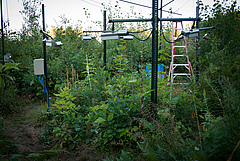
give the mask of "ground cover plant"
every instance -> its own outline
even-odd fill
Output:
[[[188,40],[189,56],[195,70],[199,66],[199,79],[193,78],[190,86],[173,86],[169,84],[167,75],[171,52],[171,45],[160,36],[159,41],[162,45],[159,62],[163,63],[164,69],[163,77],[158,78],[158,104],[154,106],[156,113],[153,112],[150,100],[151,86],[151,80],[150,73],[146,71],[146,64],[151,64],[151,39],[141,42],[135,39],[131,42],[122,40],[108,41],[107,50],[107,67],[103,66],[102,42],[97,40],[86,42],[81,41],[83,36],[81,23],[76,26],[72,26],[69,20],[63,16],[61,26],[53,28],[51,32],[54,39],[61,41],[64,45],[58,48],[47,48],[48,60],[50,107],[46,106],[42,87],[33,73],[33,60],[42,57],[41,51],[42,37],[39,32],[40,28],[38,21],[40,14],[39,8],[41,4],[39,0],[32,0],[30,4],[24,1],[25,9],[22,13],[27,23],[19,33],[12,33],[6,26],[5,30],[6,50],[12,53],[14,62],[1,67],[0,80],[1,103],[0,108],[0,136],[1,159],[64,159],[69,158],[77,160],[202,160],[240,160],[240,121],[239,114],[240,110],[239,101],[240,97],[239,82],[239,41],[236,37],[240,36],[238,31],[240,14],[236,7],[236,1],[216,1],[212,7],[201,5],[201,27],[216,25],[216,30],[211,32],[211,39],[207,42],[200,40],[199,49],[199,63],[196,58],[195,40]],[[36,139],[43,148],[29,152],[23,152],[19,151],[17,142],[7,139],[4,120],[8,121],[9,113],[18,112],[25,108],[22,103],[27,100],[42,102],[41,112],[36,115],[36,119],[31,119],[29,125],[41,130],[41,134],[32,138]],[[134,32],[152,28],[148,23],[128,24],[120,23],[115,25],[115,29],[127,29]],[[105,6],[111,13],[112,18],[119,18],[118,7],[112,8]],[[170,24],[164,24],[165,37],[169,40],[171,35]],[[150,32],[140,33],[135,35],[146,39]],[[16,102],[12,100],[17,97],[25,99]],[[141,16],[135,13],[136,17]],[[107,26],[111,30],[111,25]]]

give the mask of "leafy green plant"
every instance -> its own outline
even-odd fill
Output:
[[[15,142],[11,140],[7,139],[7,137],[4,133],[5,129],[4,128],[5,123],[2,117],[0,117],[0,159],[3,160],[1,159],[6,159],[10,158],[10,155],[15,152],[16,152],[17,147],[15,145],[16,142]]]
[[[130,103],[130,100],[124,99],[126,100],[113,99],[115,100],[109,100],[108,103],[93,107],[89,113],[85,118],[87,120],[86,124],[91,125],[89,130],[97,135],[93,142],[96,142],[98,146],[102,149],[111,150],[120,148],[125,147],[123,148],[135,146],[137,138],[134,136],[132,134],[138,131],[138,125],[132,117],[139,117],[140,113],[140,106],[134,103]]]
[[[80,107],[76,107],[73,101],[76,98],[70,93],[70,89],[66,87],[62,88],[64,89],[60,89],[60,93],[58,94],[54,94],[58,97],[56,101],[50,109],[50,111],[46,113],[47,120],[50,120],[47,123],[49,127],[43,134],[41,137],[43,140],[57,143],[56,146],[60,145],[60,149],[66,146],[72,149],[76,148],[76,147],[79,143],[81,137],[85,135],[84,125],[85,127],[85,125],[82,114],[79,112]]]
[[[124,76],[127,74],[122,73],[121,75],[117,75],[111,78],[106,75],[108,80],[107,84],[102,84],[103,90],[106,95],[107,93],[107,98],[104,102],[103,99],[98,105],[91,107],[88,113],[85,117],[89,132],[93,133],[93,142],[97,144],[101,149],[111,150],[121,148],[131,147],[136,145],[137,138],[133,134],[139,130],[139,126],[134,117],[141,117],[142,113],[142,108],[140,98],[144,95],[148,95],[145,93],[134,93],[128,91],[131,90],[131,84],[127,81],[131,80],[131,77]],[[104,75],[108,72],[103,71]]]
[[[0,88],[1,90],[4,86],[4,79],[8,78],[9,79],[13,81],[13,77],[11,77],[8,73],[7,75],[7,71],[14,70],[19,70],[18,66],[17,68],[18,64],[16,63],[5,63],[4,65],[0,64]]]
[[[18,65],[17,63],[5,63],[4,65],[0,64],[0,98],[1,96],[0,105],[0,113],[3,114],[8,114],[14,111],[16,111],[17,108],[15,108],[19,105],[19,101],[15,98],[19,97],[17,95],[17,86],[16,88],[15,83],[13,84],[14,79],[15,79],[12,75],[12,71],[17,70],[19,70]]]
[[[238,136],[240,132],[240,130],[238,126],[239,122],[239,110],[237,107],[238,105],[234,103],[229,106],[228,101],[236,97],[234,93],[237,91],[231,90],[227,90],[223,92],[225,96],[227,92],[228,97],[223,97],[220,100],[220,95],[209,81],[210,80],[206,80],[208,84],[212,90],[218,102],[214,102],[214,104],[219,104],[222,110],[218,110],[217,113],[211,106],[213,105],[211,99],[213,98],[208,97],[208,93],[204,90],[203,92],[205,108],[203,110],[205,114],[201,118],[205,120],[202,124],[204,129],[202,137],[203,141],[203,150],[204,156],[210,160],[217,160],[223,158],[227,160],[234,149],[236,145],[239,140]],[[235,160],[239,157],[240,153],[237,150],[233,156],[232,154],[232,159]],[[231,85],[224,82],[224,88],[232,89]]]
[[[108,159],[110,158],[104,159],[102,160],[104,161],[115,161],[113,160],[120,161],[132,161],[132,159],[129,152],[127,152],[123,150],[121,150],[121,152],[120,156],[114,159]]]

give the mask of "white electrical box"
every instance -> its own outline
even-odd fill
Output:
[[[34,74],[37,75],[44,75],[44,59],[34,59]]]

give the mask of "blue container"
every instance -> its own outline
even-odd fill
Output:
[[[163,64],[159,63],[158,66],[158,78],[162,78],[164,75],[164,69]],[[152,64],[146,64],[146,70],[150,75],[151,78],[151,72]]]

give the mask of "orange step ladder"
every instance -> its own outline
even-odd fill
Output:
[[[176,45],[179,44],[183,44],[180,42],[176,41],[178,36],[181,32],[183,29],[183,23],[181,22],[176,22],[172,22],[172,56],[169,71],[169,78],[172,84],[189,84],[193,76],[194,76],[191,64],[189,60],[188,54],[186,41],[184,37],[183,40],[184,42],[183,45]],[[179,23],[181,24],[181,28],[177,28],[177,24]],[[182,48],[183,48],[183,50],[179,49]],[[174,23],[175,23],[175,27],[174,24]]]

